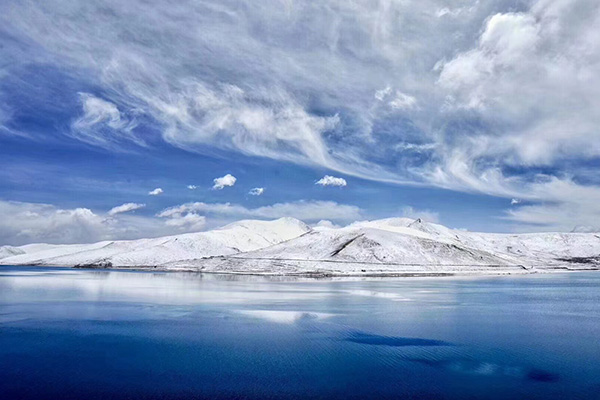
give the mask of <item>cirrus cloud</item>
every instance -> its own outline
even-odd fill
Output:
[[[216,149],[325,168],[340,173],[379,181],[432,186],[548,204],[553,201],[562,206],[554,211],[565,213],[571,203],[586,213],[589,220],[600,216],[582,200],[553,196],[531,177],[539,167],[552,171],[554,178],[582,190],[599,188],[597,181],[582,183],[577,178],[587,164],[600,160],[600,77],[598,71],[600,15],[600,3],[590,0],[475,1],[456,8],[441,0],[385,2],[328,0],[320,2],[265,1],[258,5],[244,0],[169,3],[137,0],[122,2],[107,0],[76,3],[51,0],[42,2],[10,1],[0,4],[0,26],[10,39],[0,51],[12,69],[1,78],[16,80],[33,65],[50,68],[95,87],[94,93],[81,93],[82,114],[74,119],[69,134],[77,139],[104,148],[119,149],[123,143],[146,144],[137,132],[138,115],[148,116],[165,142],[192,152],[208,153]]]

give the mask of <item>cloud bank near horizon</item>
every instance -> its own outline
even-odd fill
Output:
[[[56,243],[86,243],[106,240],[135,239],[201,231],[207,229],[212,229],[240,219],[275,219],[283,217],[293,217],[309,222],[315,222],[326,217],[338,222],[349,223],[359,219],[365,219],[367,214],[359,207],[328,201],[298,201],[251,208],[239,204],[223,203],[205,203],[201,202],[187,203],[164,209],[155,215],[138,215],[130,212],[144,208],[145,204],[127,203],[114,207],[106,212],[94,211],[88,208],[81,207],[69,209],[62,209],[49,204],[16,202],[0,200],[0,244],[19,245],[38,242]]]

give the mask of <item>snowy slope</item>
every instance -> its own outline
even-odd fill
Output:
[[[9,246],[3,246],[1,247],[0,248],[0,259],[17,255],[24,254],[25,254],[25,251],[17,247]]]
[[[168,264],[170,268],[196,268],[204,271],[250,273],[359,275],[364,274],[442,273],[520,273],[553,268],[597,268],[597,264],[575,264],[565,261],[574,257],[591,257],[600,255],[600,236],[592,234],[554,233],[528,234],[499,234],[475,233],[450,229],[438,224],[427,223],[419,219],[392,218],[382,220],[358,222],[344,228],[314,230],[297,238],[265,248],[228,257],[216,257],[208,260],[175,262]]]
[[[0,264],[28,264],[73,266],[156,267],[167,269],[241,273],[356,275],[367,274],[442,273],[519,273],[562,268],[573,269],[597,269],[600,265],[600,234],[590,233],[491,234],[454,230],[441,225],[407,218],[394,218],[358,222],[342,228],[331,227],[312,229],[300,221],[292,218],[284,218],[274,221],[240,221],[212,231],[129,241],[110,241],[81,245],[59,245],[35,244],[18,247],[0,247]]]
[[[402,232],[394,232],[381,229],[360,227],[350,227],[335,230],[316,232],[311,232],[293,240],[263,249],[238,255],[242,258],[267,258],[312,259],[336,261],[347,261],[369,263],[428,264],[450,265],[485,264],[508,264],[509,262],[490,253],[429,238]]]
[[[30,245],[13,248],[24,253],[0,258],[0,264],[11,265],[40,265],[79,266],[83,265],[135,267],[140,266],[156,266],[174,261],[193,258],[195,259],[209,256],[233,254],[257,249],[279,243],[291,239],[309,231],[309,227],[300,221],[292,218],[283,218],[273,221],[258,221],[248,220],[240,221],[212,231],[178,235],[153,239],[145,239],[126,241],[106,241],[92,244],[74,245]]]
[[[382,223],[372,222],[355,224],[345,228],[313,231],[291,240],[265,248],[228,257],[220,257],[197,262],[187,261],[188,265],[193,265],[206,271],[270,273],[289,273],[296,274],[307,273],[340,274],[383,273],[455,270],[459,269],[478,270],[489,268],[500,268],[504,270],[524,270],[516,260],[486,251],[454,243],[455,239],[437,240],[429,234],[413,229],[402,224],[389,224],[389,220]],[[187,263],[171,263],[172,268],[182,267]]]

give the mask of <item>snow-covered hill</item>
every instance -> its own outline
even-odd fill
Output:
[[[600,252],[600,235],[591,233],[500,234],[478,233],[450,229],[441,225],[405,218],[395,218],[358,222],[343,228],[321,227],[312,230],[300,221],[289,217],[273,221],[240,221],[212,231],[159,238],[128,241],[111,241],[82,245],[58,245],[36,244],[18,247],[0,247],[0,264],[31,264],[44,265],[118,267],[157,267],[165,269],[239,273],[284,274],[314,274],[337,275],[451,273],[525,273],[533,271],[560,269],[597,269]]]
[[[188,260],[168,264],[170,268],[192,267],[206,271],[258,273],[344,275],[436,274],[441,273],[525,273],[533,271],[560,269],[594,269],[598,266],[591,257],[600,255],[600,235],[564,233],[516,234],[499,234],[475,233],[450,229],[441,225],[404,218],[392,218],[380,220],[359,222],[343,228],[319,228],[297,238],[262,249],[226,257],[214,257],[208,260]]]
[[[169,262],[219,255],[226,255],[249,251],[265,247],[291,239],[310,231],[309,227],[301,221],[291,218],[283,218],[272,221],[243,220],[212,231],[184,234],[159,238],[124,241],[106,241],[92,244],[72,245],[57,245],[37,244],[18,247],[0,247],[0,264],[9,265],[93,266],[108,266],[131,267],[159,266]]]

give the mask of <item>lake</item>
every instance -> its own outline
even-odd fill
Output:
[[[351,399],[378,398],[426,399],[585,399],[600,398],[600,273],[570,273],[508,277],[344,279],[321,280],[197,274],[25,267],[0,267],[0,397],[4,399],[106,399],[244,398]]]

